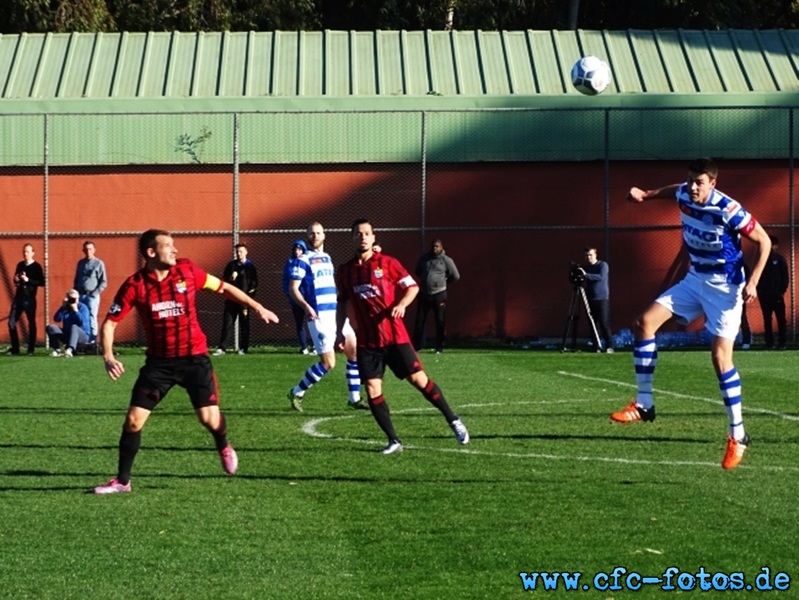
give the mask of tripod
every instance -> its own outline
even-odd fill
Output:
[[[576,350],[577,338],[577,326],[579,321],[580,311],[580,303],[581,301],[590,325],[597,352],[601,351],[601,343],[597,328],[594,320],[584,288],[579,284],[574,284],[570,304],[566,327],[563,338],[561,351],[563,352]],[[571,347],[567,346],[567,341],[571,331]]]

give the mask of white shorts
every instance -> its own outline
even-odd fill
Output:
[[[317,355],[334,352],[337,329],[335,311],[325,311],[314,320],[308,322],[309,329]],[[342,332],[345,337],[356,335],[347,318],[343,327]]]
[[[679,322],[687,324],[701,316],[705,317],[705,327],[712,335],[727,339],[735,339],[739,331],[743,304],[742,297],[743,284],[733,284],[709,281],[690,271],[683,280],[667,290],[655,300],[678,317]]]

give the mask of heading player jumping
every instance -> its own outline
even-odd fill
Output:
[[[638,203],[653,199],[676,199],[682,221],[684,246],[690,256],[690,268],[685,278],[659,296],[634,323],[635,343],[633,357],[638,390],[636,396],[627,407],[611,415],[613,422],[654,421],[653,377],[657,361],[657,349],[655,335],[659,328],[675,315],[686,324],[701,316],[705,317],[705,327],[712,335],[711,356],[718,380],[720,392],[729,417],[729,432],[726,450],[722,463],[723,469],[732,469],[739,465],[751,440],[743,427],[741,397],[741,379],[733,363],[733,345],[739,329],[743,302],[751,302],[757,295],[757,285],[768,258],[771,243],[764,229],[743,206],[716,188],[717,166],[710,158],[696,159],[689,165],[687,182],[646,191],[633,186],[629,192],[628,199]],[[754,266],[747,281],[744,276],[741,235],[755,243]]]

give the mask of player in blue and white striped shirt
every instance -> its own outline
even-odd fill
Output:
[[[654,420],[653,377],[657,361],[656,331],[673,316],[686,324],[701,316],[705,317],[705,328],[712,334],[711,353],[721,394],[730,422],[727,447],[721,466],[727,470],[739,465],[750,440],[743,427],[741,403],[741,379],[733,363],[733,345],[739,329],[743,303],[752,301],[757,295],[756,287],[766,263],[771,245],[768,235],[750,213],[736,201],[715,188],[718,170],[713,160],[704,158],[693,161],[689,166],[687,182],[646,191],[636,187],[631,188],[628,198],[638,203],[653,199],[676,199],[681,215],[684,246],[690,256],[690,268],[684,279],[660,295],[635,321],[634,363],[638,390],[636,396],[627,407],[611,415],[612,420],[623,423]],[[743,269],[744,260],[741,245],[742,236],[755,243],[754,264],[749,279],[745,281]]]
[[[290,275],[289,292],[294,301],[305,311],[311,336],[319,361],[307,369],[299,383],[288,392],[288,399],[295,410],[302,411],[302,401],[305,393],[335,367],[335,357],[337,292],[335,278],[335,270],[330,255],[324,252],[325,231],[321,224],[315,221],[308,226],[307,235],[309,249],[296,264]],[[347,321],[344,331],[344,352],[347,358],[345,373],[348,387],[348,402],[350,407],[368,409],[368,405],[360,400],[360,378],[357,365],[355,333]],[[301,281],[306,277],[308,272],[312,273],[313,288],[308,294],[301,293]]]

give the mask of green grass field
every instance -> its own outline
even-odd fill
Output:
[[[682,596],[749,598],[753,592],[665,592],[652,583],[637,591],[542,591],[524,591],[520,572],[579,572],[590,587],[596,574],[619,568],[658,578],[671,566],[684,573],[743,573],[750,585],[763,567],[788,574],[791,589],[770,595],[794,599],[799,591],[797,464],[799,442],[795,352],[739,352],[735,359],[744,383],[745,422],[753,441],[741,467],[728,473],[720,469],[727,423],[707,351],[663,351],[656,376],[658,418],[654,423],[612,424],[607,414],[623,406],[634,390],[631,354],[451,350],[441,356],[422,354],[427,368],[470,429],[472,443],[460,448],[443,419],[407,384],[388,378],[384,387],[405,452],[387,457],[376,452],[386,443],[368,412],[347,409],[342,364],[305,397],[305,413],[292,412],[284,395],[313,359],[276,350],[214,358],[233,444],[239,453],[240,469],[235,477],[224,476],[210,436],[196,421],[184,391],[175,388],[147,423],[129,494],[99,497],[87,492],[115,474],[117,442],[132,383],[144,357],[132,352],[122,357],[128,371],[118,383],[106,378],[100,358],[3,357],[0,361],[0,510],[0,598],[24,599],[447,598],[656,598]]]

